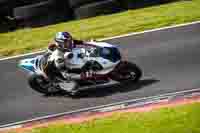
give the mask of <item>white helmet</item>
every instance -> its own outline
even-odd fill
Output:
[[[71,49],[73,44],[73,40],[71,35],[69,34],[71,33],[65,32],[58,32],[55,37],[55,41],[58,42],[56,44],[59,48],[66,49]]]

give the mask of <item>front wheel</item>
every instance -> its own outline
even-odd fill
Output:
[[[120,81],[123,81],[130,80],[134,82],[135,82],[139,81],[142,76],[142,70],[135,64],[130,62],[124,61],[125,62],[121,62],[115,69],[113,73],[114,80],[122,82]]]
[[[44,79],[45,78],[41,75],[33,74],[32,76],[31,74],[28,80],[28,82],[31,88],[36,91],[43,94],[52,94],[60,91],[59,89],[52,85],[51,84],[51,83]]]

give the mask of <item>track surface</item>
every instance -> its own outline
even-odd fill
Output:
[[[120,46],[124,51],[128,52],[127,58],[140,66],[144,72],[144,76],[140,83],[136,84],[131,84],[119,87],[112,87],[101,89],[94,91],[87,91],[77,98],[73,98],[63,95],[52,96],[46,97],[30,89],[27,84],[26,79],[26,75],[18,69],[16,65],[20,58],[1,61],[0,64],[0,83],[1,87],[0,100],[0,125],[2,125],[10,123],[34,118],[46,115],[85,108],[118,102],[125,100],[138,98],[179,91],[200,87],[200,24],[195,24],[193,25],[170,29],[148,33],[111,40],[107,41],[116,44],[121,44]]]

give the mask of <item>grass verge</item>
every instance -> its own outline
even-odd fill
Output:
[[[109,37],[126,33],[133,32],[141,31],[155,28],[188,22],[194,21],[196,20],[200,20],[200,0],[184,0],[172,3],[171,3],[134,10],[131,10],[115,14],[103,16],[87,19],[62,23],[54,25],[44,27],[36,28],[27,28],[7,33],[0,33],[0,57],[13,55],[40,50],[45,48],[50,40],[51,41],[55,33],[59,31],[68,31],[72,33],[75,38],[89,40],[87,39],[96,38],[94,39],[100,38]]]
[[[199,111],[200,109],[200,103],[192,103],[194,104],[183,105],[176,107],[163,108],[158,110],[154,110],[149,112],[141,113],[116,113],[111,116],[111,117],[93,120],[85,123],[75,124],[68,125],[63,123],[58,124],[43,128],[37,128],[27,132],[25,133],[68,133],[66,132],[73,133],[196,133],[200,132],[200,117],[198,117],[200,113]]]

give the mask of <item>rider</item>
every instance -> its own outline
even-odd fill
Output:
[[[45,66],[45,71],[48,77],[51,79],[55,76],[55,74],[60,77],[63,78],[62,72],[67,70],[67,66],[66,68],[64,61],[64,56],[65,52],[69,52],[73,50],[72,49],[76,47],[76,45],[80,45],[84,44],[84,42],[79,40],[74,40],[70,34],[71,33],[65,32],[58,32],[55,37],[55,39],[54,37],[55,43],[53,43],[49,44],[48,49],[49,58],[48,59],[46,68]]]
[[[56,35],[56,37],[54,39],[55,42],[49,44],[48,48],[48,52],[53,52],[53,51],[61,46],[61,47],[65,46],[64,47],[65,50],[70,51],[74,48],[77,46],[75,45],[84,45],[84,41],[80,40],[73,39],[73,38],[70,33],[66,32],[58,32]],[[60,48],[62,49],[64,49],[62,48]]]

